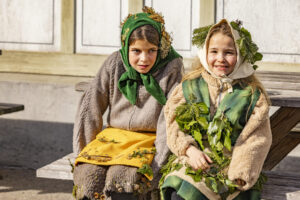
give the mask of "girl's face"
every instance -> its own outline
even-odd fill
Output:
[[[235,65],[237,61],[237,53],[235,48],[235,44],[232,38],[219,32],[217,33],[216,33],[210,38],[207,55],[207,62],[213,73],[217,76],[221,77],[225,75],[229,75],[234,69]]]
[[[155,63],[157,56],[158,50],[158,46],[155,45],[151,43],[146,40],[136,40],[136,41],[132,43],[129,47],[129,62],[132,67],[138,72],[144,74],[149,72]]]

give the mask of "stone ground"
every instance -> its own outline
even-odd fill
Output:
[[[68,154],[72,151],[71,143],[72,139],[72,132],[73,124],[69,123],[61,123],[45,122],[26,120],[17,120],[0,118],[0,200],[72,200],[72,181],[50,179],[40,178],[36,178],[36,174],[35,170],[60,158]],[[300,165],[300,145],[297,146],[276,168],[277,171],[283,171],[299,173]]]
[[[69,123],[61,123],[47,122],[28,120],[19,120],[0,118],[0,200],[69,200],[73,199],[72,194],[72,181],[67,181],[51,179],[36,178],[36,169],[46,165],[68,154],[72,151],[72,134],[73,124]]]
[[[37,178],[34,169],[0,167],[0,199],[11,200],[69,200],[73,200],[72,193],[72,181],[49,179],[41,178]],[[291,152],[290,156],[285,158],[275,169],[278,171],[287,171],[297,173],[300,168],[300,158],[294,155],[300,152],[300,144],[295,150]]]
[[[36,178],[35,174],[35,170],[31,169],[9,168],[0,168],[0,199],[3,200],[73,200],[72,193],[72,181],[65,181],[52,179]]]

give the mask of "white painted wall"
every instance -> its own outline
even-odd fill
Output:
[[[243,26],[251,32],[253,40],[256,42],[264,56],[263,61],[272,62],[300,63],[300,0],[223,0],[217,0],[217,19],[218,21],[223,18],[234,20],[238,19],[243,21]]]

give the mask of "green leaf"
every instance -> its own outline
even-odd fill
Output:
[[[197,141],[200,146],[201,150],[205,149],[204,148],[202,141],[202,136],[201,132],[195,129],[194,131],[193,129],[193,136],[196,141]]]
[[[258,52],[258,48],[256,44],[252,41],[252,37],[249,31],[243,27],[241,29],[238,24],[234,22],[230,22],[231,26],[239,33],[240,37],[240,39],[236,40],[237,45],[238,44],[241,55],[250,63],[253,64],[257,61],[263,60],[262,59],[262,54]],[[255,69],[256,67],[254,66],[253,68]]]
[[[153,172],[152,169],[149,164],[143,164],[143,166],[136,171],[142,174],[146,174],[150,176],[153,176]]]
[[[263,57],[263,55],[261,53],[257,52],[256,53],[254,56],[254,60],[257,61],[261,61]]]
[[[212,135],[213,133],[217,132],[219,128],[218,125],[215,120],[211,122],[210,121],[207,132],[208,135]]]
[[[179,163],[176,163],[173,168],[175,168],[173,169],[177,171],[180,170],[183,166],[183,165]]]
[[[233,21],[231,23],[230,21],[230,25],[234,28],[232,29],[239,30],[239,25]]]
[[[208,114],[209,112],[208,108],[205,103],[201,102],[197,103],[195,103],[198,109],[200,110],[201,114]]]
[[[224,146],[220,141],[216,144],[215,148],[216,146],[217,151],[222,151]]]
[[[194,120],[190,122],[185,124],[184,127],[186,130],[190,130],[193,126],[193,125],[197,124],[197,121],[194,121]]]
[[[197,121],[204,130],[207,130],[208,127],[208,123],[206,118],[204,117],[199,117],[195,119],[197,120]]]
[[[189,167],[186,168],[185,174],[192,177],[195,182],[199,182],[201,181],[203,176],[202,175],[202,170],[200,169],[196,170],[196,171],[192,169],[193,168],[189,166]]]
[[[230,151],[231,151],[231,141],[230,136],[226,135],[225,138],[224,142],[224,146]]]
[[[211,177],[207,177],[206,179],[205,177],[205,182],[206,186],[210,188],[213,192],[218,193],[218,185],[216,180],[214,179],[216,178]]]
[[[247,40],[252,40],[250,32],[243,27],[240,29],[240,33],[241,32],[243,36],[247,38]]]
[[[198,47],[202,47],[204,45],[205,41],[206,38],[209,31],[212,26],[213,25],[209,25],[209,26],[202,27],[200,28],[194,29],[193,33],[192,44],[198,46]]]

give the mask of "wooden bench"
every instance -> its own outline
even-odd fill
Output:
[[[20,104],[16,104],[4,103],[0,103],[0,115],[5,114],[11,113],[19,111],[24,110],[24,105]]]
[[[263,199],[295,199],[300,197],[300,175],[268,171],[273,168],[291,151],[300,143],[300,73],[282,72],[268,72],[258,71],[257,76],[262,82],[268,93],[273,106],[281,107],[270,118],[273,137],[273,143],[265,163],[264,168],[265,173],[269,177],[268,181],[265,185],[262,195]],[[69,159],[74,160],[74,154],[70,154],[48,165],[37,170],[37,176],[39,177],[65,179],[72,180],[71,167],[69,163]],[[82,92],[88,87],[89,82],[81,82],[75,85],[75,90]]]
[[[266,183],[263,188],[262,195],[262,199],[271,200],[296,200],[300,199],[300,174],[276,172],[277,171],[265,171],[264,173],[267,175],[268,179]]]
[[[37,177],[46,178],[58,179],[67,180],[73,180],[73,174],[71,173],[72,169],[72,166],[75,160],[75,156],[74,153],[71,153],[41,168],[37,169],[36,174]]]

